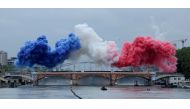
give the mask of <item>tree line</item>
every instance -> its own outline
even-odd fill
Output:
[[[177,61],[177,72],[180,73],[184,74],[187,79],[190,78],[190,47],[185,47],[181,49],[178,49],[176,52],[176,56],[178,60]]]

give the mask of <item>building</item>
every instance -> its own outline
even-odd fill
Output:
[[[181,76],[171,77],[169,77],[169,83],[170,85],[177,86],[181,83],[185,81],[185,78],[182,74]]]
[[[8,63],[8,58],[7,60],[8,56],[7,52],[4,51],[0,51],[0,65],[7,65]]]
[[[15,57],[10,57],[12,58],[8,59],[8,65],[14,65],[15,63],[17,58]]]

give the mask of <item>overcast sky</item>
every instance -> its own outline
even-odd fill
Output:
[[[124,41],[132,41],[137,36],[151,36],[157,39],[171,41],[185,38],[189,38],[185,46],[190,46],[190,9],[0,9],[0,49],[8,52],[9,57],[16,56],[17,52],[19,51],[20,47],[24,45],[25,41],[30,40],[35,40],[38,36],[42,35],[46,35],[48,39],[51,46],[54,47],[55,42],[60,39],[65,37],[71,32],[73,32],[74,25],[81,23],[86,23],[90,26],[94,28],[97,33],[105,40],[113,40],[117,42],[119,49]],[[182,44],[177,42],[179,48]]]

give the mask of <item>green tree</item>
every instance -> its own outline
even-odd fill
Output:
[[[177,63],[177,72],[184,74],[186,78],[190,78],[190,47],[185,47],[181,49],[178,49],[176,53],[176,57],[178,58]]]
[[[0,65],[0,72],[4,72],[13,71],[15,70],[15,66],[13,65]]]

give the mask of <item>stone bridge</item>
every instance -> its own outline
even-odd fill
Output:
[[[12,81],[20,82],[18,81],[23,82],[33,82],[33,79],[31,75],[29,74],[15,73],[6,73],[5,75],[0,78],[2,78],[8,81],[9,82],[14,82]]]
[[[182,74],[178,73],[157,73],[155,79],[155,81],[163,78],[174,77],[182,76]]]
[[[78,80],[80,80],[80,79],[85,77],[90,76],[102,77],[109,80],[110,81],[110,85],[115,85],[116,81],[122,78],[127,77],[132,77],[130,76],[136,77],[140,77],[145,79],[149,81],[151,80],[151,74],[147,72],[124,72],[120,71],[116,72],[102,71],[91,71],[81,72],[77,71],[79,72],[38,72],[35,74],[35,78],[34,80],[36,85],[38,85],[38,81],[46,77],[57,76],[61,76],[65,78],[70,79],[72,81],[71,85],[80,85],[78,84]]]
[[[0,81],[7,82],[8,82],[8,80],[2,77],[0,77]]]

